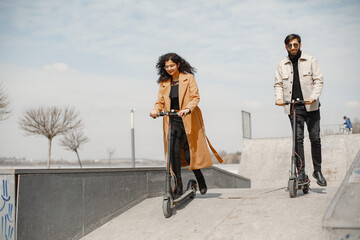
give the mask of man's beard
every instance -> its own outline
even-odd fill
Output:
[[[299,53],[300,49],[299,49],[295,52],[294,53],[294,54],[290,52],[292,51],[287,50],[290,57],[291,54],[291,56],[295,56]]]

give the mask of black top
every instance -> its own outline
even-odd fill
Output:
[[[290,53],[289,56],[289,57],[293,65],[293,70],[294,74],[292,92],[292,100],[298,100],[296,99],[303,100],[304,100],[303,97],[300,83],[298,67],[298,61],[301,55],[301,51],[299,49],[299,52],[294,56],[293,57]]]
[[[169,96],[171,100],[171,109],[178,110],[180,110],[179,101],[179,92],[178,94],[179,85],[177,84],[178,85],[173,85],[171,86],[171,90]],[[182,123],[182,118],[179,116],[174,116],[173,119],[174,123]]]
[[[179,103],[179,95],[178,93],[179,85],[173,85],[172,87],[171,85],[171,90],[169,96],[171,100],[171,109],[180,110]]]

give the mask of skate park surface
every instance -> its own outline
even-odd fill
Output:
[[[232,169],[226,168],[234,172],[237,167],[239,175],[251,179],[251,188],[209,189],[206,195],[197,194],[195,198],[175,207],[173,216],[165,218],[162,212],[162,197],[148,198],[85,236],[81,240],[122,239],[271,239],[360,239],[360,198],[359,183],[353,183],[343,182],[344,178],[348,180],[351,174],[349,170],[353,161],[359,158],[360,134],[351,135],[322,136],[323,172],[328,182],[328,187],[319,187],[312,175],[312,167],[309,142],[305,140],[306,166],[306,171],[310,178],[311,182],[309,194],[304,195],[300,190],[296,198],[290,198],[287,188],[287,184],[289,173],[291,150],[291,138],[265,139],[244,139],[243,154],[240,165],[234,165]],[[347,220],[345,224],[350,224],[352,229],[352,235],[340,233],[334,237],[326,233],[324,226],[324,215],[337,218],[334,224],[338,227],[343,223],[341,213],[345,212]],[[326,219],[325,225],[329,228],[331,221]]]

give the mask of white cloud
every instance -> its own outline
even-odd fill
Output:
[[[357,110],[357,109],[360,110],[360,102],[356,101],[348,101],[347,103],[346,101],[346,106],[347,108]]]
[[[44,68],[44,70],[49,71],[53,71],[64,72],[70,70],[69,66],[65,63],[57,63],[50,65],[46,65],[42,68]]]
[[[249,101],[251,102],[246,102],[245,105],[245,107],[251,110],[257,110],[262,108],[263,106],[264,105],[260,102],[254,101]]]
[[[288,134],[288,128],[281,130],[276,127],[269,127],[268,122],[280,125],[288,121],[281,108],[274,107],[273,84],[276,65],[286,54],[283,44],[284,37],[291,32],[299,33],[303,38],[303,50],[319,59],[324,75],[325,86],[321,97],[322,107],[322,119],[329,124],[337,123],[339,114],[343,114],[343,104],[336,103],[333,96],[337,96],[336,101],[343,103],[350,99],[357,99],[360,87],[356,53],[360,51],[360,45],[352,43],[360,42],[360,3],[353,1],[286,1],[282,0],[264,1],[239,1],[235,0],[215,1],[90,1],[71,1],[67,2],[35,0],[30,4],[25,1],[10,1],[0,4],[0,10],[7,12],[1,19],[0,40],[1,60],[0,79],[6,86],[12,99],[14,111],[13,122],[28,106],[49,105],[70,105],[78,109],[85,121],[86,133],[92,139],[84,149],[92,157],[106,156],[106,148],[118,144],[116,154],[130,157],[129,128],[129,107],[136,108],[136,120],[138,148],[142,156],[160,158],[162,154],[161,122],[147,117],[157,93],[155,64],[159,55],[171,51],[178,52],[199,70],[195,76],[199,86],[201,98],[200,105],[204,115],[208,134],[215,146],[228,152],[237,151],[241,148],[241,110],[247,110],[252,113],[254,137],[281,136]],[[24,138],[20,135],[17,139],[0,138],[0,146],[10,146],[1,149],[0,155],[4,155],[3,149],[16,149],[10,145],[22,141],[24,146],[31,145],[32,137]],[[16,136],[20,131],[13,124],[11,130],[4,130],[8,134]],[[348,108],[359,109],[359,101],[346,103]],[[13,123],[9,120],[1,124],[2,132],[5,125]],[[108,69],[113,72],[104,75]],[[358,111],[351,111],[355,117]],[[60,151],[57,156],[65,154]]]

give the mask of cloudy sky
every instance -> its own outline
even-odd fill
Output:
[[[156,99],[158,89],[155,65],[159,56],[168,52],[175,52],[182,56],[197,69],[196,79],[199,87],[201,99],[199,106],[203,112],[207,134],[216,149],[234,152],[242,150],[241,110],[251,112],[253,138],[261,138],[291,136],[289,120],[281,108],[274,105],[273,83],[276,65],[286,54],[283,41],[288,33],[299,33],[302,38],[302,50],[318,59],[324,75],[324,88],[321,97],[322,125],[340,124],[345,114],[352,119],[360,118],[360,70],[356,55],[360,53],[360,2],[343,0],[317,0],[301,1],[285,0],[257,1],[221,0],[186,1],[98,0],[59,1],[47,0],[1,0],[0,5],[0,79],[10,98],[12,114],[8,120],[0,122],[0,157],[25,157],[29,159],[47,159],[47,139],[39,136],[24,136],[17,122],[26,109],[43,106],[70,106],[78,110],[85,124],[84,132],[91,140],[81,148],[80,155],[83,159],[107,158],[107,148],[116,148],[115,157],[131,157],[130,126],[130,108],[135,108],[136,158],[163,159],[162,134],[162,124],[160,119],[154,120],[148,116]],[[56,159],[76,159],[75,154],[65,150],[59,144],[60,136],[54,139],[52,156]]]

